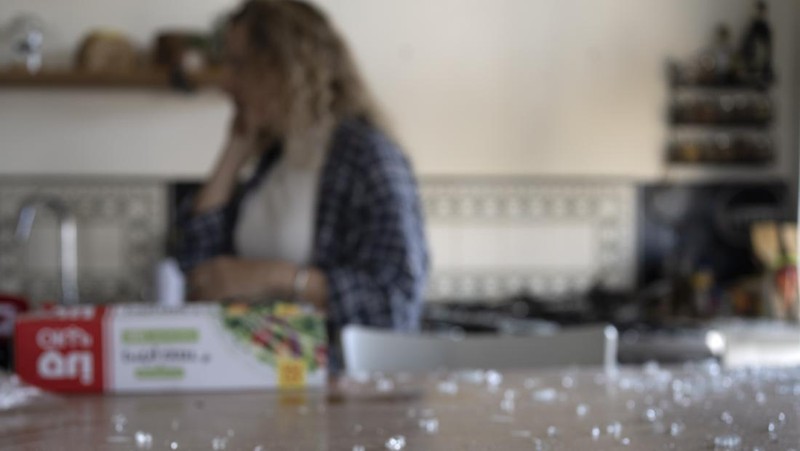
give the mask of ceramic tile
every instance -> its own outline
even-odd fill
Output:
[[[167,224],[166,184],[158,182],[106,180],[88,181],[45,179],[7,179],[0,182],[0,291],[20,292],[34,300],[50,300],[58,298],[58,229],[56,216],[45,210],[38,211],[31,238],[27,243],[15,242],[14,235],[17,212],[22,204],[33,196],[42,196],[60,198],[76,216],[78,223],[80,292],[82,300],[90,302],[112,302],[148,299],[152,269],[156,261],[162,257]]]
[[[633,286],[635,276],[636,206],[636,192],[634,183],[620,182],[588,182],[576,180],[429,178],[421,180],[421,194],[425,207],[433,266],[427,297],[432,300],[464,301],[500,299],[522,293],[562,298],[586,291],[596,280],[611,288],[625,289]]]

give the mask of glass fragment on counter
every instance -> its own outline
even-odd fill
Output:
[[[495,388],[502,384],[503,380],[503,375],[495,370],[490,370],[485,373],[485,378],[488,388]]]
[[[112,416],[111,421],[114,426],[114,430],[119,433],[123,432],[127,423],[127,419],[124,415],[120,414],[116,414]]]
[[[395,387],[394,382],[390,379],[386,377],[379,377],[375,382],[375,388],[377,392],[382,393],[388,393],[393,391]]]
[[[151,449],[153,444],[153,436],[147,432],[141,431],[136,431],[134,435],[134,439],[137,449],[141,449],[143,450],[147,449]]]
[[[459,387],[456,381],[452,380],[446,380],[438,383],[437,390],[438,388],[439,393],[450,395],[454,395],[458,394]]]
[[[419,425],[421,429],[425,432],[429,434],[434,434],[438,432],[439,426],[439,420],[436,418],[423,418],[419,420]]]
[[[524,382],[524,388],[527,390],[532,390],[539,385],[540,382],[539,379],[533,378],[526,378]]]
[[[7,410],[24,405],[28,404],[42,395],[42,391],[35,387],[29,386],[21,381],[17,375],[0,372],[0,411]]]
[[[720,420],[724,423],[728,425],[732,425],[734,421],[734,419],[731,413],[727,411],[723,411],[720,416]]]
[[[643,417],[649,422],[652,423],[663,417],[663,413],[660,409],[654,408],[649,408],[644,411]]]
[[[671,423],[670,428],[670,435],[674,437],[677,437],[681,435],[684,431],[686,427],[684,423],[680,421],[676,421]]]
[[[742,440],[740,436],[735,434],[726,434],[726,435],[715,436],[713,443],[716,450],[733,450],[738,448],[741,444]]]
[[[227,437],[216,437],[212,438],[212,449],[216,451],[219,451],[227,449],[228,439]]]
[[[543,389],[535,391],[533,395],[533,399],[538,402],[545,403],[553,403],[558,397],[558,393],[555,389],[549,388],[545,388],[547,389]]]
[[[606,426],[606,431],[607,435],[614,437],[616,439],[620,439],[622,431],[622,426],[620,422],[614,421]]]
[[[396,435],[388,439],[385,445],[386,449],[390,451],[400,451],[406,448],[406,440],[404,436],[400,435]]]

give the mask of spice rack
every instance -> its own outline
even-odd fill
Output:
[[[734,71],[720,73],[710,68],[703,68],[701,64],[683,64],[672,62],[667,66],[671,100],[668,112],[668,121],[670,128],[670,139],[667,149],[667,161],[671,164],[696,165],[728,167],[743,166],[767,166],[775,161],[775,148],[772,127],[775,117],[775,105],[771,97],[771,86],[740,78]]]

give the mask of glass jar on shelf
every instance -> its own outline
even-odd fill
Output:
[[[9,56],[9,62],[12,67],[19,67],[31,74],[37,73],[41,70],[43,61],[44,35],[44,27],[42,21],[35,16],[26,14],[18,16],[12,20],[4,30],[2,42],[5,48],[4,50]]]

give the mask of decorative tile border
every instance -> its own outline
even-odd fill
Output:
[[[634,183],[618,182],[593,182],[562,180],[510,179],[428,178],[421,181],[421,194],[429,226],[444,228],[466,224],[478,224],[491,228],[496,225],[495,233],[503,233],[503,226],[511,224],[583,225],[592,229],[592,249],[586,250],[594,256],[593,261],[574,261],[576,269],[565,268],[555,271],[545,268],[506,268],[499,270],[476,271],[468,261],[461,267],[437,268],[435,255],[433,271],[429,285],[428,298],[432,300],[495,300],[521,294],[532,294],[557,299],[584,292],[595,282],[599,281],[612,288],[631,288],[635,280],[636,190]],[[570,243],[563,243],[565,252],[569,252]],[[437,243],[431,243],[432,248],[436,251]]]
[[[167,227],[166,184],[157,182],[119,181],[61,181],[50,179],[35,180],[25,179],[0,180],[0,262],[0,291],[21,292],[35,300],[57,299],[59,295],[59,282],[52,272],[26,268],[24,246],[15,242],[14,235],[18,211],[22,203],[31,195],[53,196],[63,200],[77,217],[79,229],[96,225],[120,230],[121,243],[116,243],[122,250],[122,260],[108,270],[94,266],[90,268],[82,266],[80,274],[80,295],[83,300],[109,302],[147,299],[150,295],[152,269],[156,261],[162,256]],[[53,249],[53,256],[57,256],[57,249]]]
[[[579,226],[591,231],[590,249],[574,249],[575,243],[563,243],[566,260],[574,264],[554,270],[546,266],[505,267],[501,269],[477,268],[473,262],[459,262],[450,257],[448,267],[438,267],[436,254],[427,297],[432,300],[475,301],[493,301],[521,294],[533,294],[555,299],[567,299],[585,291],[598,280],[613,288],[630,288],[634,284],[635,250],[636,186],[628,182],[592,182],[554,179],[512,178],[426,177],[419,182],[428,225],[440,230],[467,225],[478,225],[491,233],[504,234],[509,226]],[[121,231],[123,256],[122,269],[83,268],[81,275],[81,297],[88,300],[114,301],[148,299],[153,265],[161,257],[168,226],[167,184],[156,181],[60,181],[51,179],[35,180],[9,178],[0,183],[0,291],[22,292],[34,299],[53,299],[58,297],[58,279],[51,273],[32,271],[24,265],[23,250],[14,241],[13,233],[20,202],[34,193],[53,195],[65,200],[78,217],[79,227],[110,226]],[[577,255],[591,255],[589,263]],[[432,251],[437,252],[437,243],[431,242]]]

